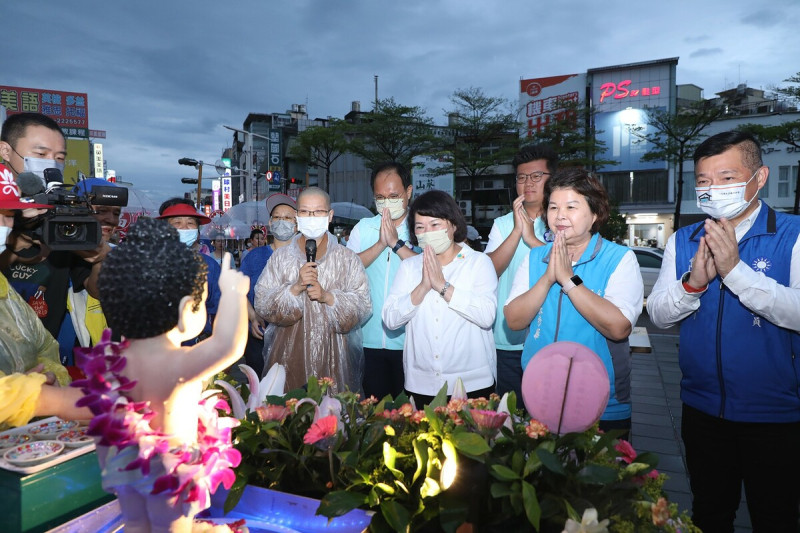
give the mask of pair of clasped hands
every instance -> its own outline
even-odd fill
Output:
[[[736,266],[739,262],[738,244],[733,223],[725,218],[715,220],[708,218],[704,224],[705,235],[701,237],[698,249],[692,261],[692,266],[688,281],[689,285],[697,289],[704,289],[718,274],[724,279]]]

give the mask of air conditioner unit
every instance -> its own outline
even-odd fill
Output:
[[[458,200],[458,205],[461,210],[463,215],[470,218],[472,217],[472,204],[471,200]]]

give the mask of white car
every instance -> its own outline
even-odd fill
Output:
[[[635,254],[639,264],[644,286],[644,297],[646,298],[652,291],[654,285],[658,278],[663,258],[663,249],[644,247],[631,247]]]

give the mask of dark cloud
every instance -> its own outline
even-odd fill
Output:
[[[379,75],[379,97],[394,97],[399,103],[423,107],[438,124],[445,124],[450,95],[458,88],[480,87],[488,94],[518,100],[518,79],[581,72],[589,68],[679,56],[678,83],[694,83],[711,91],[721,90],[727,80],[742,76],[755,86],[784,79],[794,72],[785,66],[795,62],[784,43],[796,41],[796,0],[774,0],[776,16],[761,8],[748,15],[731,11],[729,0],[675,0],[668,10],[656,3],[599,8],[592,0],[566,0],[543,7],[541,3],[519,0],[492,3],[481,0],[407,0],[402,2],[299,0],[288,2],[196,0],[146,0],[98,3],[29,0],[4,4],[2,84],[89,93],[90,127],[108,131],[104,146],[109,167],[160,199],[189,190],[179,182],[194,171],[176,164],[183,156],[214,162],[231,143],[232,134],[221,125],[240,126],[248,113],[282,112],[295,103],[307,103],[311,117],[344,116],[355,99],[368,110],[374,98],[374,75]],[[770,31],[758,36],[758,40],[742,38],[742,27],[769,23]],[[690,37],[676,38],[675,27]]]
[[[701,48],[692,52],[689,57],[693,58],[704,57],[722,54],[723,50],[720,48]]]
[[[759,28],[770,28],[779,25],[784,19],[786,15],[779,9],[771,8],[773,9],[762,9],[746,15],[740,20],[743,24],[755,26]]]

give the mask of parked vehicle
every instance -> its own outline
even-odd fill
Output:
[[[653,287],[657,280],[663,260],[663,250],[658,248],[642,247],[631,247],[635,254],[639,264],[644,286],[644,297],[647,298],[652,291]]]

